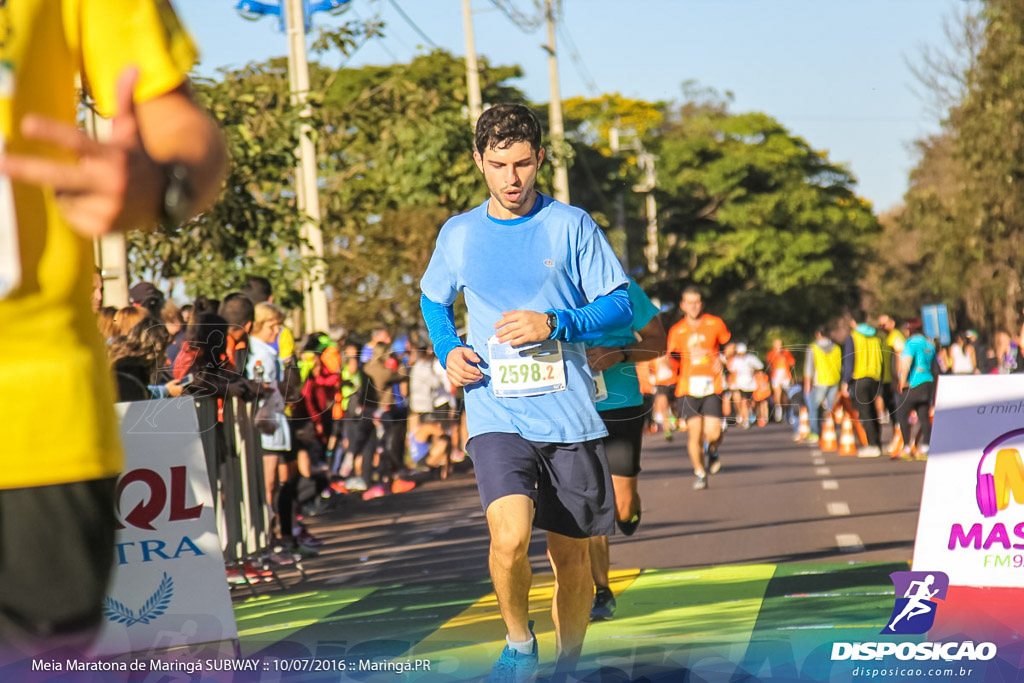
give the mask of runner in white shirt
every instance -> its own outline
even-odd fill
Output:
[[[746,344],[739,342],[736,346],[736,355],[729,361],[729,369],[731,376],[730,386],[735,390],[733,398],[739,409],[738,421],[741,427],[745,429],[749,428],[751,420],[750,413],[753,392],[756,388],[755,372],[764,368],[763,364],[755,355],[748,353]]]

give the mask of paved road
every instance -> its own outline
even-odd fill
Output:
[[[913,546],[925,463],[875,458],[842,457],[793,443],[789,426],[772,424],[765,428],[728,429],[721,450],[723,468],[705,491],[691,491],[692,476],[678,435],[671,444],[650,436],[645,444],[641,488],[646,516],[640,533],[632,539],[619,539],[619,546],[644,567],[685,567],[740,563],[830,561],[882,562],[909,560]]]
[[[790,428],[773,423],[764,429],[728,430],[722,451],[723,470],[711,478],[709,490],[694,492],[681,434],[668,444],[660,435],[646,437],[640,486],[644,511],[643,523],[635,537],[616,536],[612,542],[612,569],[665,569],[740,564],[810,562],[907,562],[911,557],[925,463],[836,456],[793,443]],[[312,520],[311,530],[328,541],[319,557],[305,562],[305,578],[292,568],[280,572],[285,592],[325,588],[427,583],[453,579],[470,580],[486,579],[487,532],[471,472],[463,472],[445,482],[429,482],[408,493],[365,502],[352,495],[339,503],[338,509]],[[530,552],[536,572],[548,572],[542,535],[536,535]],[[281,585],[256,586],[259,592],[280,593]],[[247,589],[234,590],[237,600],[251,595]]]
[[[640,484],[645,516],[637,536],[612,538],[612,581],[618,604],[614,620],[591,625],[579,669],[591,680],[735,680],[790,681],[797,670],[809,681],[849,680],[849,671],[833,671],[827,654],[831,641],[875,639],[891,612],[894,597],[888,573],[909,568],[924,466],[920,463],[825,455],[792,443],[792,432],[781,424],[762,429],[729,430],[722,450],[723,468],[706,491],[694,491],[681,438],[667,444],[661,436],[647,438]],[[305,577],[293,568],[280,572],[280,582],[233,590],[242,653],[262,658],[377,658],[388,662],[431,661],[433,670],[409,680],[479,680],[503,645],[504,631],[487,572],[487,533],[472,474],[466,471],[445,482],[430,482],[408,493],[365,502],[350,496],[337,510],[314,520],[312,530],[328,541],[319,557],[304,563]],[[553,584],[540,535],[529,549],[535,572],[529,606],[542,654],[542,676],[549,675],[555,638],[549,612]],[[337,674],[310,678],[303,673],[294,680],[337,680]]]

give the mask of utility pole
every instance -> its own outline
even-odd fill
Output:
[[[103,284],[103,300],[101,306],[115,305],[121,307],[129,305],[129,276],[126,238],[124,232],[111,232],[93,239],[94,255],[94,263],[99,270]],[[85,132],[95,140],[108,140],[112,130],[112,121],[100,117],[93,107],[89,107],[84,120]]]
[[[558,201],[568,204],[570,200],[567,166],[567,147],[565,141],[559,84],[553,4],[553,0],[545,0],[546,18],[548,43],[545,47],[548,53],[548,60],[550,91],[549,115],[550,121],[550,133],[554,155],[552,162],[554,167],[554,196]]]
[[[304,221],[302,230],[304,239],[303,256],[315,258],[316,262],[308,279],[302,283],[306,332],[314,330],[328,330],[328,314],[326,296],[324,289],[323,240],[320,225],[321,218],[317,178],[316,151],[311,138],[311,127],[307,122],[300,126],[299,165],[296,171],[296,191],[299,210],[307,217]],[[289,46],[289,75],[292,103],[303,106],[301,116],[305,119],[310,117],[312,113],[307,101],[310,87],[308,62],[306,48],[305,11],[302,0],[285,0],[285,25]]]
[[[616,191],[615,202],[615,225],[617,233],[622,236],[622,243],[620,261],[625,271],[629,273],[628,240],[628,235],[626,229],[624,197],[623,189],[621,187]],[[617,158],[620,152],[620,138],[619,121],[617,118],[615,123],[611,128],[609,132],[609,143],[612,154]]]
[[[467,76],[468,103],[471,126],[475,129],[476,124],[482,112],[482,98],[480,89],[479,74],[475,44],[472,17],[471,0],[462,0],[462,9],[466,49],[466,57],[465,57]]]
[[[645,202],[647,221],[646,237],[647,241],[644,251],[647,261],[648,272],[655,274],[658,270],[658,259],[659,255],[657,209],[654,193],[656,182],[655,157],[646,151],[641,151],[637,156],[638,164],[645,174],[643,185],[635,186],[633,191],[646,193]]]

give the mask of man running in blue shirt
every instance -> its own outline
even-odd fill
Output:
[[[572,673],[581,650],[594,590],[588,555],[588,537],[613,533],[615,512],[612,484],[601,440],[607,432],[594,406],[595,393],[583,341],[630,323],[632,316],[626,276],[602,232],[584,211],[558,202],[534,189],[537,172],[544,158],[539,121],[528,107],[502,103],[483,113],[476,126],[474,158],[491,194],[485,204],[449,220],[443,227],[421,285],[421,305],[434,347],[453,384],[464,387],[470,440],[468,444],[490,533],[489,568],[508,639],[488,681],[523,681],[532,677],[537,667],[537,646],[527,614],[531,574],[528,551],[532,525],[545,530],[556,584],[552,612],[556,635],[556,673]],[[459,292],[464,292],[469,315],[468,346],[456,336],[452,306]]]

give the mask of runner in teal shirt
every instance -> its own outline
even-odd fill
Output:
[[[637,487],[645,412],[635,366],[636,362],[652,360],[663,354],[667,346],[666,332],[657,315],[659,311],[635,281],[630,280],[627,291],[633,311],[631,322],[605,334],[593,342],[586,342],[588,359],[592,372],[603,376],[608,396],[597,403],[597,409],[608,431],[604,444],[615,494],[616,520],[620,530],[627,535],[635,533],[640,523],[641,505]],[[595,536],[590,539],[591,572],[595,583],[595,595],[591,611],[591,621],[612,619],[616,604],[609,583],[609,552],[607,536]]]
[[[931,424],[930,414],[933,402],[935,389],[935,364],[936,350],[934,344],[920,332],[921,325],[920,321],[911,321],[909,325],[912,333],[905,345],[900,357],[900,366],[899,389],[901,393],[898,399],[897,416],[904,443],[904,447],[900,457],[908,460],[916,454],[917,459],[926,459],[930,446]],[[915,450],[910,417],[912,413],[917,413],[917,445]]]

